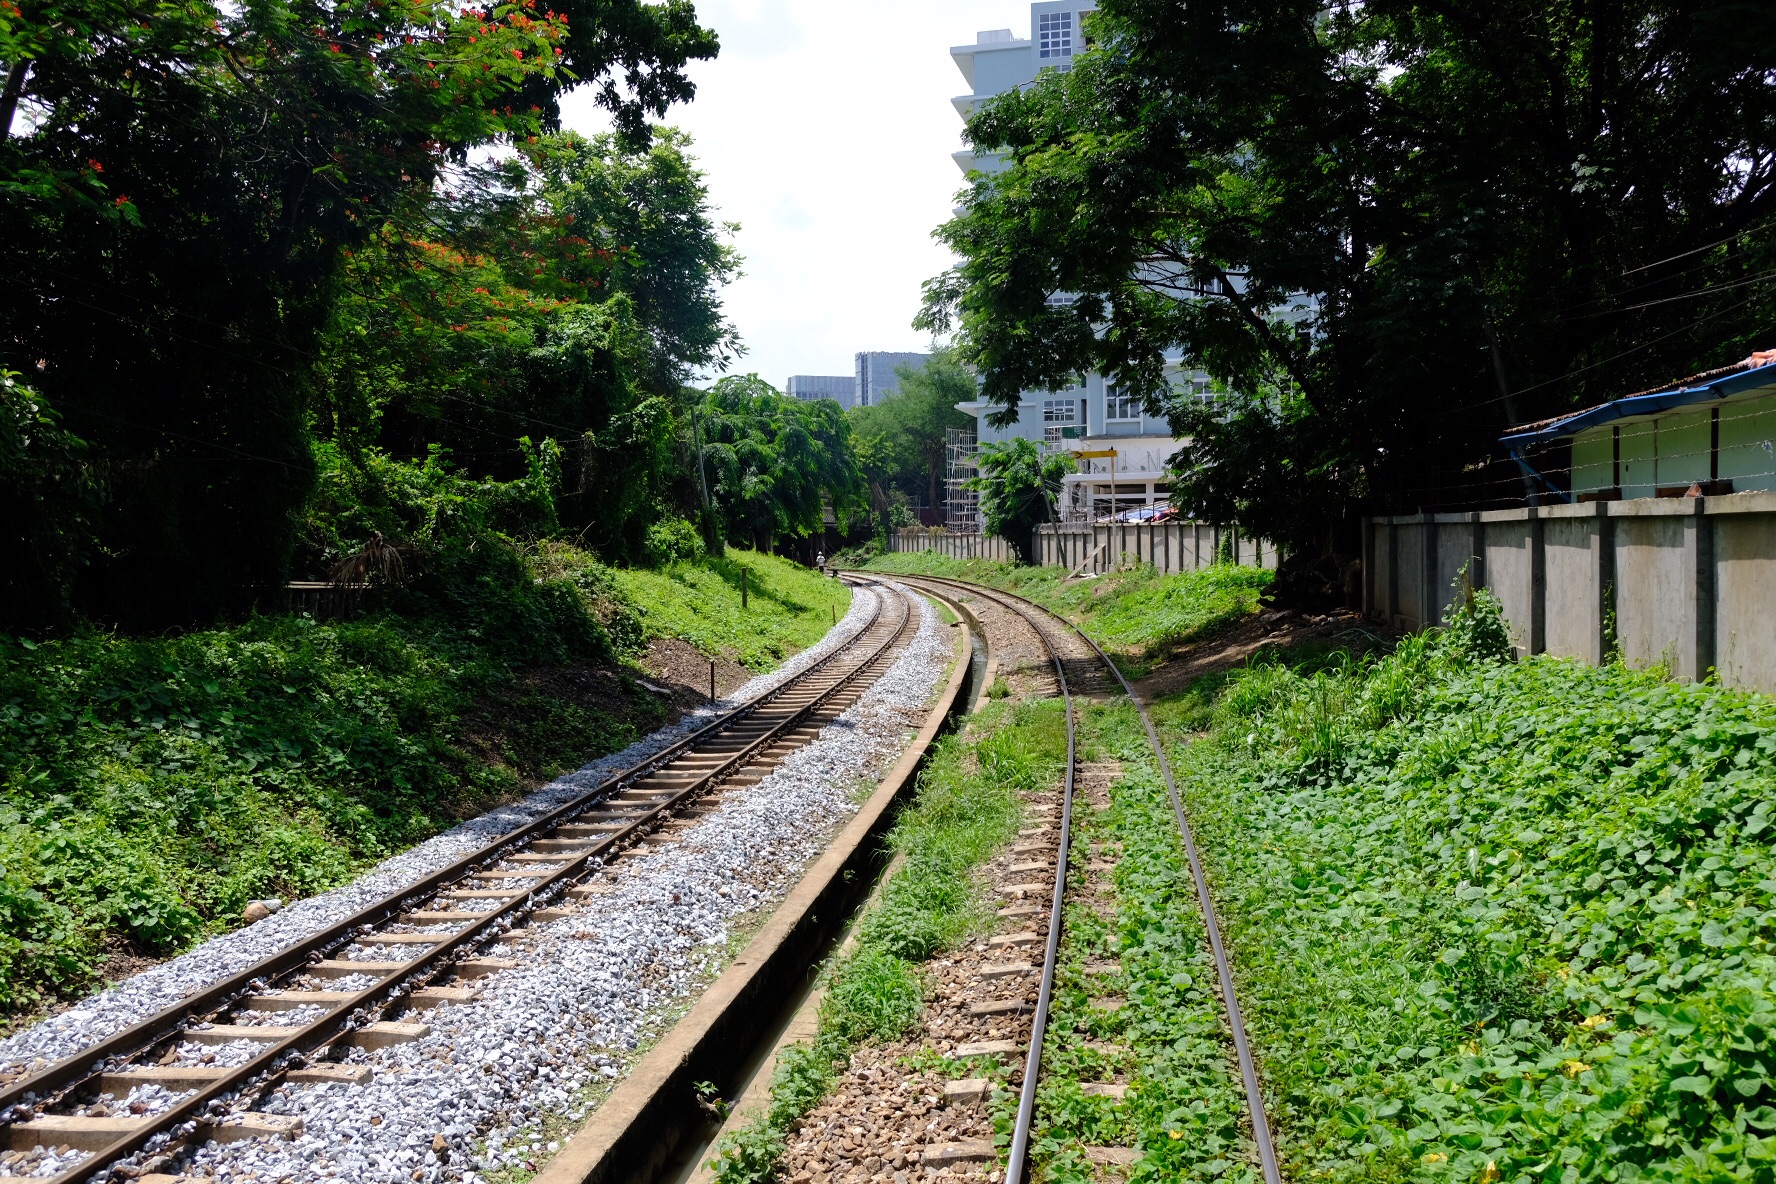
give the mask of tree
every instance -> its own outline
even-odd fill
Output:
[[[66,619],[71,613],[69,594],[81,567],[92,555],[92,536],[105,491],[102,479],[87,460],[84,443],[65,432],[51,409],[13,372],[0,369],[0,602],[13,606],[13,613],[20,622],[39,623]]]
[[[97,0],[32,0],[0,9],[1,115],[29,117],[22,134],[0,138],[0,270],[14,281],[0,287],[0,365],[30,373],[36,391],[107,476],[109,496],[73,600],[77,608],[134,625],[160,625],[237,611],[283,579],[314,470],[306,428],[320,342],[338,297],[346,255],[371,243],[403,206],[422,201],[479,147],[526,142],[557,123],[560,93],[588,84],[631,136],[645,136],[647,118],[693,93],[683,67],[717,49],[685,0],[565,0],[553,11],[523,2],[462,9],[433,0],[350,0],[222,5],[192,0],[143,7]]]
[[[896,489],[934,509],[943,504],[941,489],[946,466],[946,431],[973,427],[973,417],[956,409],[956,404],[977,398],[976,378],[948,350],[938,350],[921,370],[904,366],[897,368],[898,392],[874,405],[852,408],[848,413],[859,461],[868,479],[886,488]]]
[[[323,342],[324,380],[312,412],[317,436],[353,448],[374,448],[414,462],[439,445],[469,475],[510,481],[526,471],[518,436],[555,440],[564,449],[564,488],[559,508],[565,526],[611,561],[640,559],[649,521],[678,509],[687,488],[679,447],[683,379],[692,368],[724,362],[736,348],[735,332],[720,316],[719,292],[739,262],[709,213],[707,188],[688,154],[689,139],[673,129],[656,128],[648,146],[637,150],[617,137],[543,136],[504,165],[467,172],[458,186],[393,221],[346,264],[347,283]]]
[[[723,377],[704,397],[699,407],[702,461],[709,478],[711,496],[728,540],[769,550],[778,535],[806,537],[822,529],[825,509],[830,504],[842,529],[867,503],[866,486],[851,449],[850,427],[837,404],[829,400],[806,402],[784,396],[754,374]]]
[[[1062,477],[1074,469],[1072,461],[1062,453],[1044,458],[1034,442],[1024,438],[1015,438],[1006,442],[984,444],[977,453],[979,476],[970,479],[967,487],[980,493],[980,508],[985,517],[987,532],[1006,539],[1020,564],[1035,562],[1034,534],[1037,526],[1052,520],[1055,499],[1060,490]]]
[[[1058,385],[1080,369],[1097,369],[1172,414],[1191,444],[1182,455],[1179,496],[1305,551],[1322,545],[1326,527],[1356,505],[1388,511],[1523,495],[1522,485],[1474,489],[1472,472],[1505,425],[1560,412],[1744,355],[1770,322],[1774,246],[1765,229],[1776,210],[1776,42],[1725,0],[1618,0],[1554,7],[1525,0],[1107,0],[1086,23],[1097,49],[986,106],[968,125],[977,153],[1003,152],[1006,171],[972,178],[964,210],[941,231],[964,263],[929,283],[923,325],[959,329],[959,355],[981,369],[985,397],[1008,408],[1024,389]],[[1172,399],[1165,383],[1168,349],[1227,383],[1237,396],[1216,405]]]

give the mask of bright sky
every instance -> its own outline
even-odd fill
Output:
[[[963,178],[949,155],[960,148],[961,121],[948,100],[968,90],[947,49],[974,42],[976,30],[1011,27],[1018,38],[1028,35],[1028,0],[897,0],[871,5],[852,0],[698,0],[698,14],[722,39],[720,56],[691,66],[699,97],[666,118],[690,133],[720,219],[742,225],[735,243],[745,259],[744,276],[727,289],[726,308],[749,350],[732,369],[756,372],[780,389],[789,374],[851,374],[858,350],[924,350],[929,340],[911,327],[923,282],[952,262],[930,232],[947,217]],[[590,133],[605,125],[594,105],[576,96],[566,105],[566,124]]]

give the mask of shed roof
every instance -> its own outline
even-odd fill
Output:
[[[1507,448],[1518,449],[1567,437],[1590,428],[1620,420],[1656,415],[1681,407],[1751,394],[1776,393],[1776,349],[1755,352],[1737,364],[1682,379],[1655,389],[1554,418],[1513,427],[1500,441]]]

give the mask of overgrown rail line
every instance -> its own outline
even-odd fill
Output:
[[[575,893],[575,882],[726,782],[755,783],[839,715],[892,665],[919,626],[915,600],[874,581],[849,576],[876,599],[869,618],[852,638],[800,673],[604,783],[416,883],[59,1063],[0,1087],[0,1121],[9,1150],[57,1152],[57,1174],[31,1178],[65,1184],[157,1170],[186,1142],[294,1134],[287,1119],[252,1111],[251,1104],[283,1081],[362,1081],[364,1069],[328,1061],[332,1049],[384,1047],[425,1035],[425,1026],[392,1018],[475,997],[473,980],[510,964],[476,954],[527,921],[553,921],[549,907]],[[141,1085],[184,1095],[156,1114],[132,1113],[122,1100]],[[238,1064],[192,1063],[180,1051],[193,1045],[254,1050]]]
[[[1045,958],[1004,1184],[1022,1184],[1027,1176],[1028,1152],[1041,1067],[1041,1051],[1051,1005],[1057,964],[1070,849],[1072,809],[1077,767],[1075,735],[1077,718],[1073,686],[1106,670],[1136,709],[1165,782],[1191,873],[1217,974],[1231,1038],[1241,1072],[1254,1143],[1267,1184],[1282,1184],[1269,1120],[1207,878],[1160,738],[1147,710],[1122,672],[1094,640],[1071,622],[1015,594],[942,576],[896,577],[911,586],[931,584],[977,596],[1021,618],[1040,639],[1052,665],[1058,696],[1064,700],[1067,722],[1067,767]]]

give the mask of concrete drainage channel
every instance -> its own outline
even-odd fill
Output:
[[[194,1142],[189,1150],[147,1165],[118,1162],[125,1176],[160,1182],[185,1177],[230,1180],[479,1180],[484,1173],[547,1159],[546,1134],[582,1114],[633,1064],[599,1112],[616,1113],[652,1073],[668,1093],[678,1076],[654,1073],[668,1049],[683,1047],[700,1067],[703,1045],[747,1046],[787,967],[818,950],[824,929],[845,913],[853,881],[869,881],[869,835],[879,833],[893,799],[879,787],[858,812],[856,795],[897,758],[890,782],[911,772],[908,736],[922,720],[920,749],[955,699],[966,669],[958,670],[935,713],[925,708],[954,652],[956,636],[920,601],[914,629],[891,665],[761,777],[737,775],[658,834],[612,855],[575,888],[567,908],[537,909],[529,923],[499,934],[454,986],[415,991],[409,1032],[385,1020],[321,1058],[288,1064],[253,1096],[220,1097],[201,1126],[168,1132]],[[356,884],[207,945],[0,1045],[0,1062],[18,1066],[21,1098],[47,1055],[91,1059],[174,993],[201,996],[231,982],[283,934],[313,931],[332,916],[351,916],[367,890]],[[253,1055],[305,1013],[259,1006],[282,990],[256,980],[234,1006],[265,1032],[221,1032],[170,1046],[161,1064],[204,1080]],[[197,1096],[173,1082],[62,1098],[71,1128],[136,1125]],[[0,1158],[0,1178],[83,1179],[92,1174],[79,1147],[46,1143],[14,1105],[11,1150]],[[637,1064],[632,1050],[665,1028],[669,1015],[722,969],[734,926],[781,897],[786,903],[686,1018]],[[369,942],[325,954],[336,963],[362,960],[369,979],[390,955],[444,934],[415,914],[397,926],[406,945]],[[477,843],[439,839],[366,879],[404,883]],[[880,586],[857,597],[850,623],[817,649],[836,654],[858,636],[861,607],[905,594]],[[336,976],[318,987],[298,982],[295,995],[346,995],[365,984]],[[579,790],[569,779],[527,803],[533,815]],[[439,926],[462,925],[474,892],[458,892]],[[670,1106],[634,1105],[637,1122],[669,1119]],[[776,683],[826,660],[813,652],[789,664]],[[636,746],[656,753],[673,741],[666,736]],[[702,1018],[704,1041],[687,1040]],[[724,1080],[714,1068],[694,1079]]]

